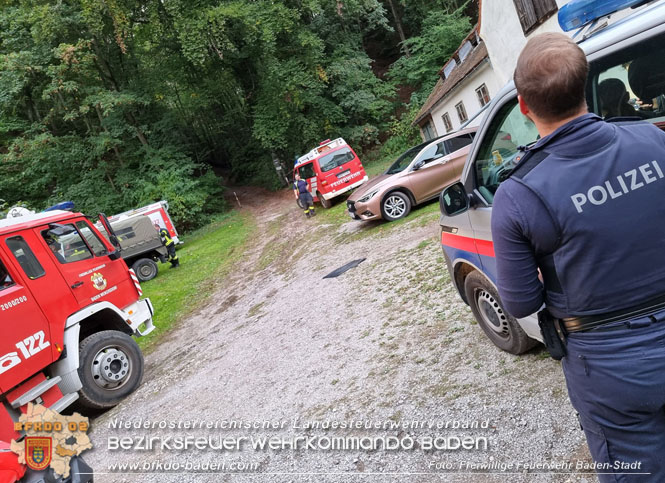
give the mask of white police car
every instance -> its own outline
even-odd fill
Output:
[[[459,182],[448,187],[441,194],[441,242],[450,276],[460,295],[471,308],[480,326],[496,346],[510,353],[520,354],[534,346],[541,337],[535,314],[523,319],[516,320],[503,310],[496,287],[496,268],[490,226],[490,218],[494,194],[499,185],[507,176],[518,154],[518,147],[534,142],[538,135],[535,126],[522,115],[519,109],[515,87],[512,81],[496,95],[478,131]],[[580,29],[575,36],[588,57],[590,68],[586,91],[589,109],[602,117],[632,116],[647,120],[665,129],[665,12],[665,0],[646,2],[642,0],[574,0],[559,10],[559,22],[564,30]],[[596,20],[618,10],[629,7],[639,7],[629,15],[601,29]],[[587,193],[581,193],[578,199],[579,210],[591,201]]]

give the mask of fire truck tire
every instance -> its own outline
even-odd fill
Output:
[[[330,200],[326,200],[320,192],[317,192],[317,196],[321,205],[324,209],[328,209],[332,207],[332,201]]]
[[[499,348],[514,355],[522,354],[535,346],[537,342],[527,336],[515,318],[508,314],[503,308],[497,291],[487,280],[484,276],[477,271],[473,271],[465,278],[464,288],[467,299],[474,315],[479,324],[489,339]]]
[[[126,334],[115,330],[107,330],[92,334],[83,340],[79,347],[79,364],[78,373],[82,383],[82,387],[79,392],[79,405],[85,408],[98,410],[113,407],[134,391],[139,385],[142,379],[144,370],[144,361],[141,351],[133,338]]]
[[[132,264],[132,268],[136,274],[140,282],[145,282],[150,280],[156,277],[158,272],[158,268],[157,264],[153,260],[146,258],[141,258]]]

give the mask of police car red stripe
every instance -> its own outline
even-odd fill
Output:
[[[441,243],[446,246],[474,253],[477,253],[484,256],[495,257],[493,242],[490,240],[485,240],[472,238],[445,232],[442,232]]]
[[[142,296],[142,289],[141,289],[139,281],[133,269],[129,269],[130,276],[132,279],[138,292],[139,296]]]

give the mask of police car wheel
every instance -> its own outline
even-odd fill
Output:
[[[82,341],[79,347],[79,364],[78,373],[82,383],[82,387],[79,391],[79,406],[90,409],[103,409],[115,406],[136,389],[142,380],[144,369],[144,362],[142,354],[136,342],[127,334],[114,330],[106,330],[90,335]]]
[[[328,209],[332,207],[332,202],[333,201],[324,199],[323,195],[319,192],[317,192],[317,196],[321,205],[324,209]]]
[[[156,277],[158,272],[158,266],[152,259],[143,258],[136,261],[132,266],[132,268],[136,274],[140,282],[145,282],[150,280]]]
[[[527,336],[516,320],[503,309],[499,296],[495,288],[488,282],[484,276],[477,271],[472,271],[465,280],[464,288],[467,299],[474,315],[479,324],[487,336],[496,346],[505,351],[517,355],[523,353],[532,348],[537,342]]]
[[[389,221],[394,221],[403,218],[409,214],[411,207],[411,203],[409,197],[405,194],[396,190],[395,192],[389,193],[382,202],[381,207],[383,218]]]

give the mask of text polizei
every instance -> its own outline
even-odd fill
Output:
[[[601,205],[609,200],[613,200],[665,177],[665,176],[658,162],[656,160],[642,165],[635,169],[632,169],[614,178],[607,180],[601,185],[592,186],[586,193],[578,193],[571,196],[571,199],[578,213],[583,213],[583,206],[589,202],[594,205]]]

